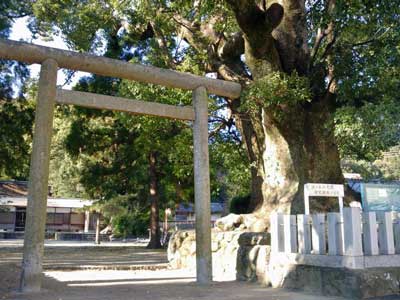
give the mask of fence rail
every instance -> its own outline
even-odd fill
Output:
[[[336,213],[305,215],[286,215],[278,213],[273,213],[270,218],[271,226],[271,254],[287,263],[316,265],[324,266],[358,268],[388,266],[400,266],[400,212],[361,212],[360,208],[351,207],[343,209],[343,215]]]

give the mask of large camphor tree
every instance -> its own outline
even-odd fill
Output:
[[[269,215],[272,210],[295,213],[303,210],[303,185],[308,182],[340,183],[344,181],[340,165],[339,148],[349,149],[363,138],[356,136],[347,141],[347,147],[341,146],[342,140],[335,140],[335,122],[343,128],[363,117],[352,120],[357,111],[350,109],[342,110],[342,119],[335,119],[336,110],[350,107],[362,108],[367,104],[395,103],[397,96],[385,96],[385,91],[398,89],[399,37],[399,6],[396,1],[292,0],[271,1],[241,0],[114,1],[38,0],[32,4],[35,17],[31,25],[38,33],[61,32],[68,44],[77,49],[95,50],[105,32],[114,31],[127,52],[137,53],[137,43],[146,44],[146,51],[141,54],[142,61],[156,53],[161,66],[201,74],[213,73],[217,78],[239,82],[244,86],[240,99],[224,99],[225,119],[221,118],[222,125],[234,122],[240,133],[251,163],[252,190],[250,207],[253,213],[225,221],[242,223],[250,230],[266,230]],[[333,205],[327,201],[319,208],[327,210]],[[342,130],[339,136],[346,137],[346,130]]]

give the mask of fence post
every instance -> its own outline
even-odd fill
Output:
[[[274,212],[270,214],[271,234],[271,251],[274,252],[283,252],[284,250],[284,245],[283,218],[283,214]]]
[[[279,242],[278,241],[278,215],[276,212],[272,212],[270,215],[270,225],[271,243],[271,252],[275,252],[274,253],[278,252],[279,247],[278,246]]]
[[[343,231],[342,229],[343,227],[341,215],[340,213],[328,213],[327,215],[328,231],[328,254],[331,255],[343,255]]]
[[[326,253],[326,249],[325,228],[325,214],[315,214],[313,215],[312,216],[312,238],[313,254],[324,254]]]
[[[56,61],[52,59],[48,59],[42,62],[38,87],[38,92],[35,115],[35,124],[29,175],[28,198],[24,242],[22,269],[20,281],[20,290],[23,292],[35,292],[40,291],[42,279],[42,263],[44,247],[45,228],[47,204],[50,151],[53,123],[54,108],[56,95],[56,89],[58,65]]]
[[[310,221],[310,217],[309,215],[299,214],[297,217],[298,240],[298,243],[299,253],[306,254],[310,254],[311,252],[311,238]]]
[[[364,250],[364,254],[367,255],[378,255],[379,253],[378,242],[378,238],[376,216],[375,212],[364,212],[363,215],[363,232]]]
[[[292,215],[284,215],[284,249],[286,253],[297,253],[297,237],[296,220],[296,216]]]
[[[394,230],[395,248],[395,252],[396,254],[400,254],[400,213],[398,212],[394,212],[394,219],[393,217],[394,225]]]
[[[392,219],[391,212],[377,212],[377,217],[379,225],[378,234],[379,246],[380,250],[380,254],[385,254],[387,255],[396,253],[395,252],[394,245],[393,224]]]
[[[359,256],[363,255],[362,246],[361,220],[361,215],[360,208],[356,207],[346,207],[343,211],[344,248],[344,255],[349,256]]]

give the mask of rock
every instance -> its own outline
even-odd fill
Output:
[[[189,253],[192,257],[193,256],[196,254],[196,243],[191,243]]]
[[[212,241],[211,247],[212,251],[212,252],[216,252],[219,248],[219,242],[217,241]]]
[[[225,236],[224,232],[217,232],[216,235],[216,240],[220,241],[224,240]]]
[[[230,214],[217,220],[215,224],[219,231],[237,231],[260,232],[266,232],[269,226],[269,222],[268,218],[256,216],[255,214],[240,214],[242,215],[234,214]]]
[[[222,281],[239,279],[244,280],[253,280],[257,279],[257,274],[264,270],[266,266],[259,266],[260,263],[266,264],[266,257],[264,254],[264,259],[259,259],[260,249],[264,249],[269,241],[269,234],[265,232],[261,233],[244,232],[236,231],[220,232],[213,230],[212,233],[212,244],[211,244],[213,260],[213,273],[216,279]],[[196,250],[195,235],[194,231],[180,231],[174,233],[171,237],[168,247],[168,258],[172,268],[188,268],[195,269],[196,258],[195,260]]]
[[[226,216],[219,219],[215,222],[216,227],[223,231],[231,231],[238,227],[243,222],[243,218],[242,215],[232,214],[230,214]]]
[[[265,233],[244,232],[239,235],[239,239],[238,241],[239,245],[243,246],[260,245],[266,245],[270,243],[270,234],[265,232]]]
[[[256,267],[255,274],[256,272],[257,281],[262,284],[266,286],[269,284],[266,282],[266,278],[267,264],[269,263],[270,247],[271,246],[261,245],[263,246],[259,246],[259,249],[256,261],[255,263]]]
[[[231,242],[233,238],[233,237],[235,234],[235,232],[231,231],[229,232],[225,232],[223,236],[224,236],[224,241],[229,242]]]
[[[269,227],[269,221],[265,219],[257,219],[255,222],[250,225],[249,230],[252,232],[266,232]]]

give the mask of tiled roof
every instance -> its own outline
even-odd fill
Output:
[[[90,200],[77,199],[59,198],[48,198],[47,201],[47,207],[68,208],[82,208],[86,206],[91,206],[94,202]],[[27,205],[27,198],[25,197],[0,197],[0,205],[7,206],[11,206],[26,207]]]
[[[0,181],[0,205],[9,206],[13,206],[26,207],[27,203],[28,185],[28,181],[18,181],[11,180],[7,181]],[[93,204],[93,201],[89,200],[80,199],[62,198],[56,198],[48,197],[47,203],[47,207],[53,207],[76,208],[82,208],[85,206],[89,206]],[[51,196],[50,187],[48,196]]]
[[[27,195],[28,183],[27,181],[0,181],[0,197],[18,197],[25,196]]]

